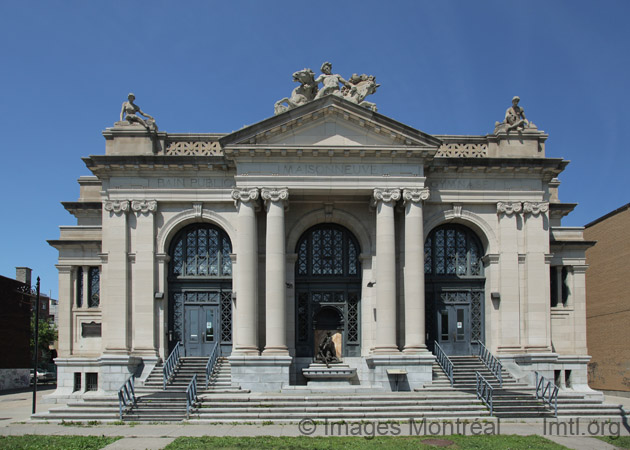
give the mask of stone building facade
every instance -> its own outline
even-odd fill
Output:
[[[253,391],[278,391],[306,384],[303,371],[312,364],[324,335],[330,332],[342,363],[356,372],[350,384],[361,387],[390,390],[392,369],[403,371],[410,389],[430,384],[436,341],[447,354],[471,354],[483,343],[517,376],[526,377],[538,370],[576,389],[586,389],[585,249],[582,228],[561,226],[561,219],[576,206],[558,200],[558,177],[569,161],[545,157],[546,134],[533,126],[498,127],[493,134],[473,136],[430,135],[333,94],[285,110],[231,134],[180,134],[163,132],[142,123],[121,121],[104,131],[105,153],[83,158],[92,175],[79,178],[79,200],[62,204],[78,220],[75,226],[61,226],[60,238],[49,243],[59,250],[59,323],[58,396],[81,395],[86,389],[114,393],[132,372],[142,378],[180,342],[186,355],[207,355],[215,342],[232,366],[232,382]],[[552,290],[561,276],[571,286],[562,302],[552,304]]]
[[[630,257],[630,204],[627,204],[585,225],[584,237],[598,243],[586,251],[588,269],[586,274],[588,299],[587,306],[587,332],[589,353],[593,356],[589,366],[589,385],[597,390],[611,391],[630,397],[630,350],[627,344],[630,340],[630,332],[627,325],[630,320],[630,281],[625,263]]]

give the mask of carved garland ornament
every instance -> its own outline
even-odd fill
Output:
[[[514,214],[521,213],[523,206],[521,202],[497,202],[497,214],[504,214],[510,216]]]
[[[130,202],[126,200],[122,201],[116,200],[114,201],[108,200],[105,201],[103,206],[106,211],[114,212],[116,214],[126,213],[129,212],[130,206]]]
[[[545,202],[524,202],[523,209],[524,213],[529,213],[535,216],[548,211],[549,209],[549,203]]]
[[[139,213],[147,214],[148,213],[155,213],[157,210],[157,201],[153,200],[135,200],[131,202],[131,208],[134,212]]]
[[[373,198],[375,202],[381,201],[385,203],[394,202],[398,201],[401,197],[401,193],[399,189],[382,189],[376,188],[373,192]]]
[[[430,192],[428,187],[421,189],[404,189],[402,195],[405,204],[410,202],[415,203],[421,202],[426,200],[430,197]]]

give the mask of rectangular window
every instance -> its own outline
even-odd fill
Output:
[[[74,375],[74,381],[73,392],[76,392],[81,390],[81,375],[83,375],[79,372],[75,372]]]
[[[89,271],[88,282],[88,291],[89,295],[88,300],[88,307],[98,307],[100,303],[100,271],[99,267],[90,267]]]
[[[86,392],[89,391],[97,391],[98,389],[98,374],[96,373],[86,373]]]
[[[82,267],[78,267],[77,271],[76,288],[76,304],[78,308],[82,307],[83,301],[83,269]]]

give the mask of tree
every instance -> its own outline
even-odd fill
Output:
[[[55,324],[46,320],[39,319],[38,348],[40,355],[48,355],[50,345],[54,343],[57,339],[58,332]],[[31,355],[34,355],[33,351],[34,347],[34,340],[35,318],[31,316],[31,334],[30,343]]]

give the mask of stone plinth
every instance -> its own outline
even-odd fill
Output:
[[[289,384],[289,367],[292,361],[292,357],[288,356],[249,356],[233,355],[228,358],[231,366],[231,375],[233,384],[242,388],[254,392],[269,392],[280,391],[283,385]]]
[[[381,385],[385,390],[398,391],[407,391],[421,388],[432,383],[432,366],[435,359],[434,355],[428,352],[412,355],[374,355],[370,356],[366,359],[370,372],[371,384],[376,386]],[[407,372],[405,376],[397,375],[389,375],[396,372],[397,373]]]
[[[307,368],[302,369],[303,376],[307,379],[307,385],[310,387],[345,387],[353,385],[353,380],[357,380],[356,373],[356,368],[351,368],[346,364],[331,364],[329,367],[324,364],[313,363]]]

